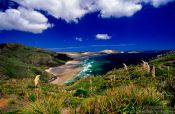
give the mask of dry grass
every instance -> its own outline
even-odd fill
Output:
[[[126,64],[124,62],[123,64],[124,68],[127,72],[128,70],[128,68]]]
[[[146,61],[145,66],[143,65],[132,66],[128,66],[128,72],[123,68],[119,69],[115,69],[102,76],[93,76],[81,79],[72,85],[68,86],[61,86],[49,84],[42,82],[38,88],[35,89],[33,79],[16,79],[6,80],[0,87],[0,92],[7,96],[6,97],[14,99],[7,99],[7,105],[12,104],[20,107],[19,113],[38,114],[38,113],[49,114],[57,114],[61,113],[66,114],[72,114],[76,113],[83,114],[106,114],[129,113],[142,113],[145,111],[144,107],[151,107],[149,111],[157,107],[161,109],[151,113],[159,113],[160,110],[166,111],[166,109],[169,109],[175,106],[175,98],[174,91],[175,89],[174,67],[172,66],[168,68],[159,68],[157,64],[149,63],[152,69],[150,73],[148,74]],[[22,106],[17,105],[24,101],[27,103]],[[1,102],[4,104],[4,101]],[[144,70],[142,69],[147,68]],[[156,79],[153,78],[156,77]]]
[[[119,112],[123,112],[127,111],[124,109],[129,109],[132,107],[140,107],[145,105],[154,106],[163,106],[160,101],[164,99],[164,97],[161,93],[157,91],[157,89],[152,87],[148,87],[144,88],[133,84],[128,84],[130,85],[121,86],[116,88],[110,89],[105,92],[105,95],[91,98],[88,99],[84,105],[80,108],[80,112],[83,113],[93,113],[97,114],[104,113],[106,114],[111,113],[111,114]],[[130,112],[134,111],[131,108]]]
[[[39,85],[40,79],[40,75],[37,75],[34,80],[35,87],[37,87]]]
[[[148,62],[146,62],[147,70],[148,75],[149,74],[151,69],[150,70],[150,66]]]
[[[28,113],[26,112],[33,114],[43,113],[44,114],[60,114],[61,106],[63,102],[63,98],[62,98],[59,96],[45,96],[47,97],[43,97],[42,99],[39,99],[33,103],[29,104],[22,112],[24,113]]]
[[[147,65],[146,62],[142,60],[142,66],[144,71],[148,70],[147,69]]]
[[[154,65],[151,72],[152,73],[152,77],[155,78],[156,78],[156,70]]]

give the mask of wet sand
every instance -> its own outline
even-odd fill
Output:
[[[82,69],[83,68],[71,68],[73,69],[68,69],[64,70],[61,74],[58,75],[57,79],[54,80],[49,83],[60,85],[64,85],[65,83],[64,84],[65,81],[73,79]]]
[[[53,75],[53,77],[49,82],[53,84],[61,85],[65,85],[64,81],[65,83],[65,81],[73,79],[83,68],[79,67],[76,66],[82,63],[79,62],[81,61],[77,61],[73,60],[74,61],[69,61],[64,65],[56,67],[50,68],[46,70],[45,71]]]
[[[68,61],[64,64],[66,65],[62,65],[57,67],[53,67],[46,70],[45,71],[53,75],[52,79],[48,81],[51,82],[49,83],[60,85],[65,85],[65,83],[64,82],[72,79],[79,73],[84,69],[80,67],[76,67],[81,64],[81,59],[95,55],[97,55],[100,53],[88,52],[83,53],[71,52],[73,53],[67,52],[67,53],[63,53],[66,54],[70,57],[74,59],[75,60]]]
[[[72,79],[79,73],[84,69],[80,67],[76,67],[81,64],[81,60],[91,56],[102,54],[103,54],[105,53],[97,52],[86,52],[82,53],[74,52],[70,53],[72,52],[66,52],[68,53],[63,53],[66,54],[70,57],[74,59],[74,60],[69,61],[64,64],[66,65],[62,65],[57,67],[53,67],[46,70],[45,71],[53,75],[52,79],[48,81],[50,82],[50,83],[59,85],[63,85],[65,84],[64,82]]]

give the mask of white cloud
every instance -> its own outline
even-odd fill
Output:
[[[175,1],[175,0],[142,0],[143,2],[148,3],[149,3],[155,7],[158,7],[162,5],[166,5],[167,3]]]
[[[102,17],[106,18],[107,17],[120,17],[127,16],[127,17],[131,16],[137,12],[137,11],[141,10],[142,6],[143,5],[139,4],[136,2],[129,0],[131,1],[127,0],[98,0],[97,5],[97,6],[99,9]]]
[[[86,14],[91,12],[100,11],[102,17],[109,17],[113,16],[114,17],[131,16],[142,8],[142,5],[137,3],[135,0],[131,1],[132,0],[43,0],[13,0],[25,7],[34,9],[47,11],[48,13],[49,14],[58,19],[60,18],[66,20],[64,21],[70,22],[75,21],[73,22],[78,22],[78,20]]]
[[[97,1],[96,4],[97,10],[100,11],[100,16],[103,18],[115,17],[116,18],[124,17],[128,17],[132,16],[137,12],[141,10],[143,6],[143,3],[148,4],[150,4],[155,7],[158,7],[162,5],[166,5],[167,3],[175,1],[175,0],[95,0]]]
[[[107,34],[97,34],[96,37],[96,39],[105,40],[107,40],[112,39],[110,38],[112,37]]]
[[[36,33],[40,33],[44,30],[49,29],[47,28],[51,27],[51,24],[48,23],[48,19],[42,14],[36,11],[32,10],[28,10],[24,8],[19,7],[18,9],[9,9],[4,12],[0,12],[0,30],[17,30],[29,32]]]
[[[89,0],[87,0],[87,2],[84,1],[86,0],[13,0],[15,1],[23,6],[27,7],[28,8],[32,8],[34,9],[47,11],[48,13],[49,14],[58,19],[60,18],[61,19],[65,20],[66,22],[70,22],[75,21],[73,22],[78,22],[78,18],[79,19],[85,15],[87,12],[88,14],[89,9],[87,8],[89,4],[89,8],[90,6],[91,8]]]
[[[165,4],[175,0],[12,0],[14,1],[25,7],[39,10],[43,10],[47,12],[48,12],[48,14],[58,19],[62,19],[66,21],[67,22],[75,22],[77,23],[79,19],[85,15],[85,14],[93,12],[100,11],[100,16],[103,18],[115,17],[117,18],[125,16],[128,17],[134,15],[134,14],[142,9],[143,5],[142,3],[152,4],[153,6],[157,7],[163,4]]]
[[[80,42],[84,41],[83,40],[81,37],[77,37],[74,39]]]
[[[108,18],[112,17],[117,18],[124,17],[128,17],[132,16],[137,12],[141,10],[143,6],[143,4],[150,4],[155,7],[159,7],[159,6],[167,4],[167,3],[175,1],[175,0],[11,0],[17,2],[20,6],[20,8],[16,9],[8,9],[4,12],[0,12],[0,30],[15,30],[26,31],[36,33],[40,33],[44,30],[48,29],[51,25],[48,23],[48,19],[39,11],[41,10],[46,12],[51,16],[55,17],[56,19],[60,19],[64,20],[69,23],[72,22],[78,23],[78,22],[82,17],[88,13],[96,12],[100,12],[100,17],[104,18]]]

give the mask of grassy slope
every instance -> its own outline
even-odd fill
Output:
[[[53,52],[47,51],[41,49],[35,48],[30,47],[14,43],[10,43],[6,44],[1,44],[0,47],[0,78],[2,82],[2,79],[15,78],[21,78],[32,77],[32,78],[38,74],[45,75],[46,75],[44,71],[45,68],[53,66],[57,66],[66,63],[64,62],[70,59],[70,58],[65,55],[57,54]]]
[[[156,78],[154,78],[144,70],[141,65],[133,66],[129,66],[128,71],[126,71],[123,69],[115,69],[102,76],[94,77],[93,76],[81,79],[72,85],[62,87],[54,85],[49,84],[42,82],[40,88],[34,88],[32,79],[11,79],[4,82],[0,88],[1,96],[6,99],[7,108],[2,108],[2,111],[6,111],[15,113],[14,107],[18,109],[16,113],[20,112],[26,114],[26,113],[31,114],[45,113],[49,114],[70,113],[78,113],[82,114],[87,113],[103,114],[116,113],[144,113],[153,113],[163,111],[166,113],[170,113],[174,110],[175,102],[175,68],[174,66],[175,54],[170,54],[158,58],[149,62],[152,69],[152,65],[156,66]]]

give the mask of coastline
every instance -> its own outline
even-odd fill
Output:
[[[84,59],[85,59],[92,56],[103,54],[108,54],[110,53],[100,52],[86,52],[82,53],[70,52],[65,52],[64,54],[68,55],[69,57],[73,58],[73,60],[68,61],[63,65],[56,67],[52,67],[48,69],[44,70],[47,72],[53,75],[52,79],[48,81],[50,82],[48,83],[59,85],[65,85],[65,82],[69,80],[71,80],[78,74],[83,70],[83,67],[80,67],[81,63],[81,60]]]
[[[73,79],[77,74],[83,70],[83,67],[81,67],[77,66],[81,64],[81,61],[73,60],[69,61],[68,61],[63,65],[57,67],[53,67],[45,70],[47,72],[53,75],[53,77],[49,82],[49,83],[59,85],[65,85],[65,81]]]
[[[73,58],[73,60],[68,61],[63,65],[56,67],[52,67],[48,69],[44,70],[48,73],[53,75],[52,79],[48,81],[50,82],[49,83],[58,85],[62,86],[65,85],[65,81],[71,80],[78,74],[83,70],[83,67],[80,67],[81,61],[81,60],[91,56],[97,55],[100,53],[88,52],[81,53],[71,52],[73,53],[69,52],[64,52],[66,53],[62,53],[68,55],[69,57]]]

